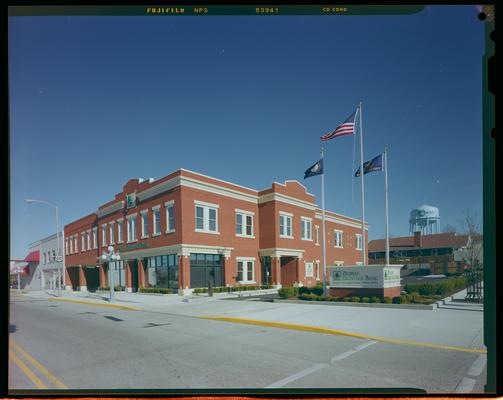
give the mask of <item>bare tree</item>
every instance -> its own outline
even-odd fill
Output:
[[[462,232],[469,236],[467,245],[463,252],[463,257],[471,269],[479,267],[480,257],[482,254],[483,244],[483,239],[481,234],[482,224],[480,216],[478,212],[471,210],[465,210],[463,220],[460,224],[462,228]]]

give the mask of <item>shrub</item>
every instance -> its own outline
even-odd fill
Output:
[[[400,296],[396,296],[392,298],[392,303],[395,304],[400,304],[401,300]]]
[[[377,297],[371,297],[370,300],[371,303],[379,303],[381,302],[381,298]]]
[[[342,298],[343,303],[344,302],[348,302],[351,301],[351,297],[346,297]]]
[[[281,298],[285,298],[285,299],[293,297],[297,297],[299,293],[299,288],[293,287],[285,287],[278,290],[278,293]]]
[[[456,291],[464,288],[467,284],[465,277],[457,277],[448,279],[441,282],[421,283],[409,284],[405,285],[405,291],[409,293],[417,292],[420,295],[425,296],[438,295],[445,296]]]
[[[167,294],[171,294],[173,293],[173,289],[169,288],[140,288],[139,291],[141,293],[150,293]]]
[[[316,294],[314,295],[322,296],[323,294],[323,287],[315,286],[317,287],[315,287],[311,289],[311,293]]]
[[[330,295],[326,297],[326,301],[331,301],[329,302],[337,301],[337,298],[333,296],[330,296]]]
[[[391,304],[392,302],[392,298],[387,296],[383,298],[383,302],[387,304]]]
[[[368,297],[361,297],[361,302],[364,303],[368,303],[370,302],[370,298]]]
[[[398,297],[400,298],[400,304],[404,304],[409,303],[409,300],[407,296],[406,295],[402,295]]]
[[[353,302],[358,302],[360,301],[360,297],[356,296],[352,296],[350,301]]]

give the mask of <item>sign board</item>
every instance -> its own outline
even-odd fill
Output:
[[[126,208],[128,209],[136,206],[136,193],[131,193],[126,196]]]
[[[118,251],[126,251],[138,249],[146,248],[148,247],[147,243],[134,243],[136,244],[118,246]]]
[[[330,275],[330,287],[349,288],[387,288],[400,286],[401,283],[400,272],[402,265],[371,266],[335,266],[329,267]]]

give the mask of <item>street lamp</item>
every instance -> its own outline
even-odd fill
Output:
[[[113,261],[118,261],[120,260],[120,256],[118,252],[116,254],[114,251],[114,247],[112,246],[108,246],[108,253],[104,252],[101,257],[101,258],[104,262],[108,262],[109,279],[110,293],[110,302],[114,302],[114,292],[113,271],[112,273],[110,262]]]
[[[55,209],[56,219],[57,244],[58,254],[58,255],[55,261],[57,262],[58,268],[58,294],[60,298],[61,296],[61,272],[60,267],[61,269],[60,262],[62,261],[60,244],[59,235],[60,237],[59,226],[59,215],[58,206],[55,205],[49,202],[40,200],[32,199],[25,199],[25,202],[30,204],[31,203],[39,203],[51,206]]]

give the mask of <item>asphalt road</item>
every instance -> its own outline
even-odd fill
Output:
[[[200,319],[191,315],[176,312],[176,308],[170,308],[169,312],[149,311],[133,311],[20,297],[11,298],[9,334],[10,339],[9,376],[9,389],[65,388],[74,389],[129,389],[270,388],[420,388],[432,393],[473,392],[482,393],[485,380],[485,355],[474,353],[381,342],[350,337]],[[250,302],[246,306],[261,313],[262,307],[272,307],[270,303]],[[217,302],[228,306],[241,302]],[[274,307],[285,307],[276,303]]]

